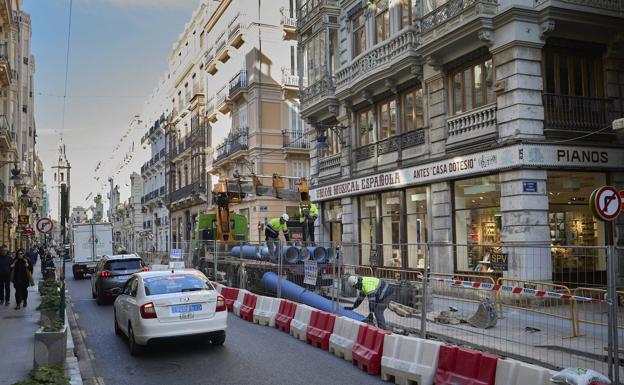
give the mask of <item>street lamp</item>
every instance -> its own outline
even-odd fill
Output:
[[[18,167],[18,161],[14,161],[8,160],[10,161],[0,161],[0,168],[1,168],[8,164],[13,164],[13,168],[11,170],[11,175],[10,180],[14,182],[16,185],[20,183],[22,179],[21,176],[21,171]]]

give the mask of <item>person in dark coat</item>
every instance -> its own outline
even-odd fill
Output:
[[[30,267],[31,275],[36,264],[39,256],[38,251],[34,246],[26,253],[26,255],[30,263]]]
[[[7,245],[2,245],[0,248],[0,305],[4,303],[8,307],[10,303],[10,287],[11,265],[13,261],[9,254]]]
[[[20,303],[25,307],[27,307],[28,287],[35,284],[31,272],[30,263],[23,249],[21,248],[17,250],[15,259],[11,265],[11,279],[14,285],[16,304],[15,310],[20,309]]]

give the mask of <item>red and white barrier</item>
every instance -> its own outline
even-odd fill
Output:
[[[281,300],[276,298],[270,297],[262,296],[258,298],[258,300],[253,315],[254,324],[255,323],[262,325],[266,325],[271,327],[275,327],[275,318],[281,302]]]
[[[337,317],[335,321],[334,329],[329,341],[329,352],[352,363],[352,352],[353,346],[357,339],[359,328],[363,323],[347,317]]]
[[[555,373],[555,372],[545,368],[510,359],[499,359],[497,363],[495,385],[524,385],[528,384],[535,385],[550,385],[553,383],[549,380]]]
[[[381,378],[386,381],[394,379],[395,384],[407,384],[415,382],[420,385],[432,385],[438,365],[439,350],[443,343],[430,340],[425,340],[418,338],[395,335],[385,335],[383,353],[381,364]]]
[[[237,299],[234,302],[233,306],[233,310],[234,314],[240,317],[240,309],[244,302],[245,294],[251,293],[250,292],[244,289],[240,289],[238,295]]]
[[[302,304],[298,304],[295,314],[295,316],[291,322],[290,329],[290,335],[302,341],[306,341],[307,328],[309,323],[312,312],[317,309],[315,309],[309,306]]]

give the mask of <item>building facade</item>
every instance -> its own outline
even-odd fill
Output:
[[[33,109],[33,92],[34,88],[33,77],[35,69],[34,56],[30,54],[31,24],[29,15],[20,10],[22,2],[18,0],[2,1],[0,8],[0,27],[3,33],[0,42],[0,243],[8,245],[11,249],[24,245],[28,238],[26,229],[33,227],[35,218],[31,203],[28,199],[30,190],[37,183],[36,156],[35,150],[36,132]],[[27,223],[19,223],[20,215],[29,217]]]
[[[203,47],[203,68],[207,78],[205,114],[209,133],[209,146],[214,150],[207,160],[212,183],[219,178],[231,178],[236,174],[246,177],[253,174],[270,178],[260,180],[265,184],[271,184],[270,176],[275,173],[291,177],[309,177],[309,144],[306,126],[299,115],[300,109],[298,94],[299,78],[297,72],[298,60],[295,9],[295,2],[286,0],[264,2],[259,10],[256,2],[249,0],[222,1],[210,16],[202,31],[205,41],[214,42]],[[297,220],[299,202],[249,195],[242,203],[230,206],[232,210],[247,217],[249,226],[249,239],[255,241],[264,240],[262,229],[267,220],[287,212],[293,220]],[[290,179],[290,189],[298,189],[294,179]]]
[[[144,163],[141,169],[141,175],[143,179],[143,196],[141,200],[143,207],[143,237],[145,238],[146,250],[151,251],[167,251],[169,244],[169,212],[166,205],[166,164],[168,160],[165,132],[168,112],[171,111],[169,79],[166,77],[160,81],[158,86],[146,102],[142,116],[147,127],[147,131],[141,140],[142,145],[150,148],[150,159]]]
[[[557,274],[583,273],[583,279],[604,280],[607,260],[603,252],[585,252],[580,246],[604,245],[624,237],[620,221],[612,231],[594,218],[588,204],[591,191],[607,183],[624,188],[624,153],[621,140],[610,127],[612,121],[624,114],[624,67],[621,28],[623,17],[616,4],[559,0],[516,2],[487,0],[426,2],[386,0],[364,2],[344,1],[306,2],[301,9],[300,37],[303,54],[302,72],[309,82],[302,89],[302,116],[318,130],[312,152],[313,199],[322,206],[319,230],[323,241],[360,244],[344,257],[350,263],[418,269],[424,268],[425,249],[418,244],[435,241],[439,246],[428,248],[432,272],[489,272],[488,258],[499,251],[508,254],[509,266],[504,277],[537,280],[558,280]]]

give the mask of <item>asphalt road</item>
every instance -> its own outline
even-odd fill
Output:
[[[309,345],[273,328],[258,325],[242,320],[231,313],[228,316],[228,328],[225,346],[215,347],[209,344],[182,342],[166,345],[151,347],[138,357],[131,357],[126,339],[115,335],[113,327],[112,305],[98,306],[91,297],[89,280],[75,281],[68,277],[67,284],[75,312],[78,316],[78,325],[85,335],[85,346],[93,352],[93,368],[100,381],[107,385],[142,385],[177,384],[184,385],[227,384],[306,384],[387,384],[378,377],[366,374],[350,363],[327,352]]]

